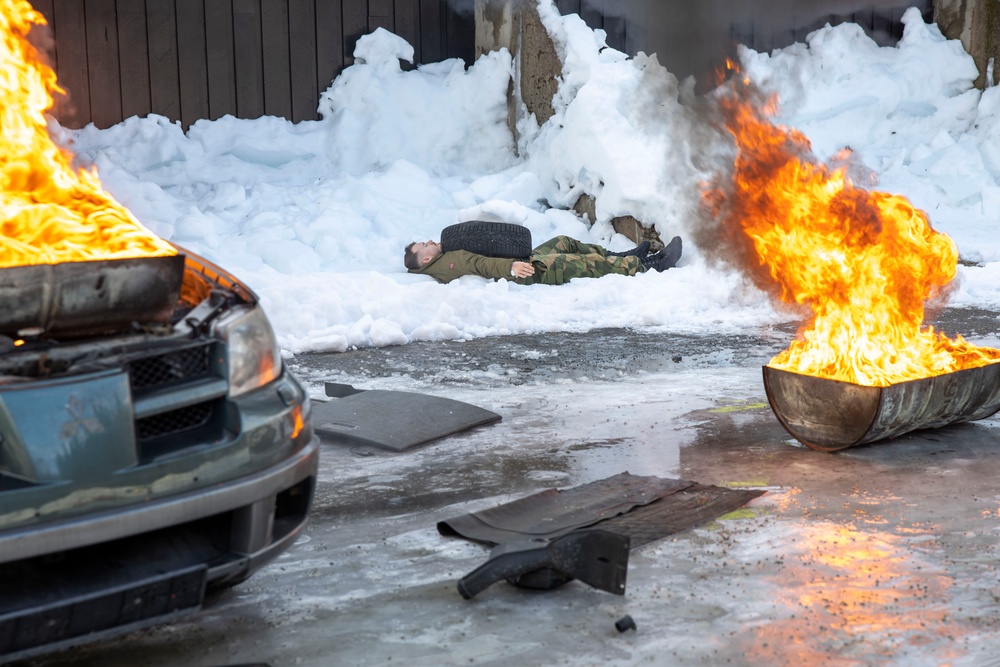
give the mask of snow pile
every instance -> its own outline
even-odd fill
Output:
[[[575,15],[562,17],[544,0],[540,13],[563,58],[564,70],[553,117],[539,127],[531,116],[518,127],[523,144],[517,154],[506,124],[506,93],[512,66],[508,52],[489,53],[467,69],[456,59],[403,71],[398,60],[412,60],[412,46],[382,28],[358,41],[356,61],[322,95],[319,121],[295,123],[273,117],[198,121],[186,133],[162,117],[131,118],[110,129],[57,130],[83,163],[96,165],[107,188],[153,231],[229,269],[259,293],[286,352],[322,351],[518,333],[628,326],[702,333],[736,331],[788,319],[739,276],[709,267],[690,236],[698,204],[698,185],[724,150],[721,139],[684,103],[687,87],[650,56],[629,57],[610,48]],[[962,266],[954,304],[1000,306],[1000,241],[994,216],[1000,199],[1000,93],[972,88],[977,73],[971,57],[912,9],[905,14],[906,33],[897,47],[878,47],[853,23],[820,29],[802,43],[765,55],[742,49],[743,71],[782,100],[780,122],[805,132],[822,160],[849,145],[859,166],[881,189],[906,195],[958,243],[963,260],[985,266]],[[404,270],[401,249],[412,240],[436,239],[444,225],[489,215],[527,226],[537,244],[559,233],[625,250],[632,243],[612,230],[610,218],[630,213],[668,239],[678,233],[687,242],[680,266],[667,272],[576,281],[564,286],[521,286],[469,276],[446,286]],[[592,228],[571,209],[582,193],[597,196],[597,221]]]

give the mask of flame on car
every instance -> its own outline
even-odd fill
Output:
[[[55,73],[27,38],[33,27],[46,25],[46,19],[25,0],[0,0],[0,74],[0,249],[0,267],[174,255],[175,248],[148,230],[103,188],[95,169],[73,167],[73,154],[52,141],[45,113],[53,106],[53,94],[62,93]]]

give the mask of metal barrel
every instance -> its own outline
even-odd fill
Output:
[[[870,387],[795,373],[763,366],[763,378],[767,398],[777,419],[791,435],[810,448],[829,452],[895,437],[911,431],[986,418],[1000,410],[1000,362],[985,366],[957,371],[883,387]]]
[[[133,322],[145,324],[168,322],[177,306],[184,273],[185,255],[179,254],[171,256],[60,263],[52,265],[28,265],[0,269],[0,334],[15,336],[27,329],[40,329],[46,333],[76,335],[119,330]]]

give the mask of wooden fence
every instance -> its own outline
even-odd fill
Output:
[[[80,127],[89,122],[105,128],[132,116],[154,114],[181,121],[185,128],[198,119],[215,119],[227,114],[248,119],[270,114],[298,121],[317,118],[318,97],[344,68],[352,63],[357,38],[382,26],[413,44],[417,65],[458,57],[470,64],[475,50],[474,0],[32,0],[35,7],[48,19],[52,39],[41,39],[68,97],[58,99],[54,114],[66,127]],[[731,53],[738,41],[762,52],[793,43],[827,22],[857,21],[881,43],[891,43],[901,35],[900,15],[910,3],[923,7],[925,20],[930,20],[932,0],[556,0],[561,13],[578,13],[590,26],[607,31],[609,45],[630,54],[656,52],[664,64],[678,77],[700,73]]]
[[[68,98],[58,99],[54,114],[66,127],[80,127],[89,122],[105,128],[133,115],[159,114],[186,126],[201,118],[215,119],[227,114],[248,119],[270,114],[297,121],[317,118],[318,97],[344,68],[353,63],[353,51],[358,37],[381,27],[398,34],[414,46],[417,63],[435,62],[454,57],[470,60],[474,49],[473,0],[33,0],[33,5],[49,22],[52,40],[34,40],[45,45]]]

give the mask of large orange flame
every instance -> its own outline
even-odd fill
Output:
[[[1000,350],[973,346],[959,336],[954,340],[923,325],[925,302],[939,295],[956,275],[958,252],[950,238],[932,228],[925,213],[914,208],[904,197],[864,189],[852,183],[846,166],[830,168],[814,160],[809,140],[798,131],[773,125],[768,118],[777,110],[777,97],[756,100],[748,80],[734,77],[718,99],[726,129],[736,141],[736,159],[730,182],[716,182],[704,195],[709,212],[729,230],[740,230],[757,258],[781,300],[809,307],[814,316],[790,347],[771,360],[771,367],[868,386],[884,386],[1000,361]]]
[[[177,254],[172,246],[147,230],[103,188],[95,171],[73,169],[72,155],[55,144],[48,133],[45,113],[53,104],[53,92],[60,92],[54,71],[43,62],[27,37],[34,25],[45,25],[45,19],[24,0],[0,0],[0,129],[0,267]]]

